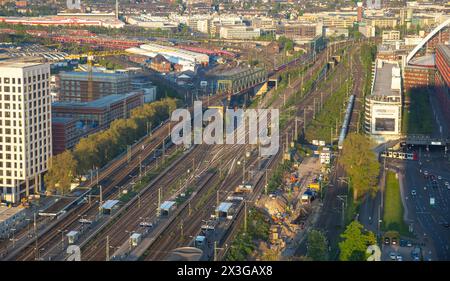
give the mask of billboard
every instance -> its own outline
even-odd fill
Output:
[[[372,110],[372,134],[398,134],[400,129],[399,123],[400,107],[397,105],[373,105]]]
[[[385,131],[394,132],[395,130],[395,118],[375,118],[375,130],[378,131]]]

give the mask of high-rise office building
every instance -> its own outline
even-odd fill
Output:
[[[23,62],[5,61],[0,63],[0,196],[3,201],[18,203],[22,197],[30,195],[30,191],[38,193],[41,187],[43,173],[47,170],[48,161],[52,154],[51,117],[51,99],[49,86],[50,80],[50,68],[49,64],[30,62]]]

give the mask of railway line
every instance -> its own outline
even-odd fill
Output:
[[[118,238],[114,238],[117,236],[111,235],[111,236],[113,244],[117,242],[114,241],[121,241],[125,240],[126,236],[129,236],[122,233]],[[100,254],[94,255],[92,256],[88,250],[87,254],[85,253],[86,257],[89,259],[91,258],[96,259],[102,259],[102,255]],[[155,196],[155,190],[152,194],[151,192],[152,195],[148,195],[152,198],[155,198],[156,194]],[[141,218],[147,217],[146,214],[142,214],[138,217],[143,217]],[[129,213],[136,218],[137,213],[136,215],[134,212]],[[121,225],[120,224],[116,224],[117,227],[115,228],[119,229]],[[310,72],[310,75],[312,75],[312,71],[316,70],[314,69]],[[147,199],[144,199],[144,203],[146,200]],[[102,247],[100,246],[99,248],[101,249]],[[108,236],[109,238],[109,235],[105,235]],[[323,57],[322,60],[324,59]],[[105,247],[106,249],[106,244]]]
[[[149,158],[151,154],[162,142],[155,141],[161,138],[165,139],[165,135],[170,133],[170,123],[165,123],[160,129],[155,132],[153,138],[145,138],[131,149],[131,159],[128,164],[128,156],[124,155],[117,161],[115,161],[106,167],[99,173],[98,180],[98,184],[104,184],[103,195],[105,199],[113,198],[115,187],[126,179],[128,174],[139,166],[140,162],[136,156],[141,155],[141,160]],[[47,231],[42,234],[36,242],[36,238],[30,240],[28,244],[13,255],[8,257],[20,260],[26,260],[35,259],[40,256],[40,248],[46,253],[47,249],[53,249],[60,243],[61,230],[75,228],[79,218],[85,216],[92,216],[98,212],[99,206],[99,202],[97,201],[92,204],[81,204],[70,210]],[[85,253],[88,259],[97,260],[104,260],[105,257],[106,241],[104,243],[105,247],[101,248],[106,236],[111,238],[111,244],[115,247],[127,239],[129,235],[122,229],[133,228],[140,223],[135,221],[137,217],[143,218],[152,217],[150,213],[155,213],[156,207],[151,207],[145,212],[135,210],[131,212],[126,211],[125,216],[129,220],[123,219],[123,221],[134,221],[134,223],[122,224],[115,222],[118,225],[114,229],[106,230],[108,235],[104,235],[97,248],[93,247]],[[231,160],[238,153],[232,153],[235,151],[242,154],[246,146],[242,146],[226,152],[216,159],[218,163],[223,166],[225,159]],[[327,56],[323,53],[321,53],[316,60],[316,64],[305,74],[304,79],[309,79],[320,64],[326,62]],[[149,192],[139,199],[141,203],[146,204],[156,199],[157,189],[149,188]],[[178,167],[171,175],[169,179],[162,180],[157,184],[163,186],[170,185],[183,169]],[[301,83],[297,80],[287,88],[287,95],[290,96]],[[190,234],[190,229],[194,230],[201,222],[199,215],[194,223],[190,223],[187,230]],[[199,154],[203,156],[207,155],[207,150],[203,150],[194,148],[196,152],[193,157]],[[211,207],[214,200],[210,196],[205,205]],[[236,175],[229,180],[232,182],[237,182],[240,176]],[[95,185],[92,180],[88,187],[92,187]],[[113,179],[107,178],[113,174]],[[280,104],[280,98],[276,103]],[[288,134],[285,138],[290,138]],[[141,148],[144,143],[144,149]],[[204,208],[205,211],[210,208]],[[214,175],[212,179],[214,182]]]
[[[339,239],[339,235],[342,231],[341,213],[332,211],[340,208],[341,201],[337,200],[337,196],[347,195],[347,186],[338,179],[346,175],[341,165],[337,164],[330,178],[330,183],[332,183],[334,187],[328,189],[323,201],[322,211],[317,222],[314,227],[322,230],[327,237],[330,245],[336,245]],[[355,100],[353,109],[348,128],[349,132],[357,132],[359,129],[359,116],[362,112],[364,103],[363,89],[364,81],[362,64],[358,56],[355,57],[358,59],[352,59],[352,67],[351,72],[353,80],[353,86],[351,94],[355,95]],[[299,255],[306,253],[306,247],[304,243],[302,243],[295,253]]]
[[[182,236],[187,237],[194,237],[198,232],[203,221],[208,220],[208,212],[204,214],[207,210],[211,211],[214,206],[215,200],[214,196],[210,196],[203,209],[202,216],[197,215],[195,218],[191,218],[185,214],[180,213],[179,217],[175,218],[171,224],[167,227],[166,231],[167,235],[158,237],[152,245],[156,245],[147,249],[148,253],[145,259],[148,260],[159,260],[164,259],[170,249],[173,249],[180,246],[185,242]],[[250,201],[254,201],[260,196],[264,183],[261,181],[263,173],[259,173],[255,183],[255,190],[250,197]],[[238,184],[240,179],[239,175],[236,174],[226,181],[228,186],[228,188],[223,189],[228,195],[231,191],[229,187],[234,188]],[[233,227],[229,228],[230,234],[235,234],[235,225],[238,225],[242,219],[243,207],[240,203]],[[300,111],[306,107],[311,105],[314,100],[314,95],[306,95],[298,111]],[[180,222],[188,220],[189,218],[189,225],[187,228],[183,228],[183,235],[177,235],[180,231],[177,229]],[[275,165],[282,155],[280,151],[277,155],[272,157],[266,167],[271,167]],[[225,235],[225,238],[218,243],[222,247],[226,247],[233,235]],[[281,101],[279,98],[271,107],[281,107]],[[285,131],[293,130],[294,122],[290,122]],[[279,143],[288,143],[289,134],[287,134],[285,138]],[[310,77],[318,68],[313,68],[306,77]],[[319,64],[324,61],[324,57],[318,60]],[[312,112],[310,112],[307,117],[312,118]],[[290,90],[289,95],[293,95],[293,90]],[[246,149],[243,144],[239,149]],[[233,152],[237,156],[240,152]],[[253,161],[258,161],[258,159],[254,159]],[[294,85],[298,85],[297,81]],[[282,133],[282,140],[284,136]]]
[[[99,174],[98,184],[102,186],[102,199],[108,199],[113,196],[117,186],[123,183],[124,179],[128,181],[128,175],[138,168],[140,164],[152,155],[155,149],[159,148],[170,133],[170,123],[165,123],[139,146],[135,146],[135,150],[130,153],[135,157],[128,157],[125,155],[119,162],[121,165],[114,163],[106,168],[109,172],[110,177],[106,178],[106,173],[102,179]],[[27,260],[37,258],[36,249],[44,248],[48,248],[55,242],[59,242],[60,235],[57,230],[69,229],[78,223],[79,218],[83,216],[90,217],[98,212],[100,202],[96,201],[91,204],[80,204],[69,210],[59,218],[56,218],[56,223],[48,230],[39,236],[36,243],[36,235],[29,242],[19,253],[9,255],[6,259]],[[136,157],[139,153],[140,157]],[[94,181],[91,186],[93,186]]]
[[[244,211],[241,205],[237,213],[235,221],[235,227],[229,229],[217,246],[224,250],[218,253],[217,258],[219,260],[224,258],[231,242],[237,233],[237,226],[242,222],[244,215]],[[353,76],[356,82],[356,86],[354,83],[353,92],[354,94],[360,96],[361,91],[360,91],[363,80],[361,76],[360,69],[352,69],[352,73],[356,76]],[[301,104],[297,109],[297,115],[308,108],[314,100],[314,94],[309,94],[311,95],[306,95]],[[260,177],[256,183],[254,192],[251,197],[250,201],[254,201],[258,198],[261,193],[262,189],[264,185]],[[271,161],[268,165],[270,170],[274,166],[280,161],[282,154],[280,151],[278,154],[272,157]],[[310,121],[313,117],[313,113],[310,111],[305,113],[306,119],[300,121],[302,123],[309,119]],[[293,126],[295,126],[295,120],[291,120],[286,127],[286,131],[292,130]],[[329,97],[332,93],[328,93],[325,98]],[[359,46],[356,48],[360,48]]]
[[[108,236],[110,246],[112,251],[122,245],[129,238],[129,234],[125,230],[130,232],[139,230],[141,221],[145,220],[146,222],[155,221],[158,205],[158,197],[159,189],[164,194],[161,198],[168,199],[172,194],[168,189],[175,184],[182,176],[187,175],[188,168],[185,169],[185,163],[193,163],[192,170],[188,176],[187,183],[196,179],[193,176],[199,168],[208,152],[209,148],[194,148],[192,152],[188,154],[184,161],[178,163],[160,179],[145,189],[145,192],[140,195],[138,204],[134,203],[118,218],[111,224],[105,227],[103,231],[82,248],[82,256],[83,260],[106,260],[106,237]],[[198,161],[197,168],[193,167]],[[141,217],[142,220],[136,219]]]

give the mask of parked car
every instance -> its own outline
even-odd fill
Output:
[[[396,260],[397,258],[397,254],[393,252],[392,251],[389,255],[390,259],[392,260]]]
[[[412,242],[408,240],[407,243],[407,247],[412,247]]]
[[[403,239],[400,239],[399,244],[401,247],[406,247],[407,245],[407,241]]]
[[[392,245],[397,245],[397,238],[393,237],[391,240]]]
[[[397,261],[403,261],[403,257],[402,256],[398,254],[396,258]]]
[[[411,193],[412,196],[416,196],[416,190],[412,190]]]
[[[420,247],[416,247],[412,250],[411,254],[411,258],[412,256],[413,261],[420,261],[421,257],[422,254],[421,249]]]
[[[389,237],[385,237],[384,240],[384,244],[386,245],[390,245],[390,238]]]

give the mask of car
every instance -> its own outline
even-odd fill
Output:
[[[385,237],[384,240],[384,244],[386,245],[390,245],[390,238],[389,237]]]
[[[399,261],[403,261],[403,257],[402,256],[398,254],[396,257],[396,260]]]
[[[407,245],[407,241],[403,239],[400,239],[399,244],[401,247],[406,247]]]
[[[447,180],[445,183],[445,184],[447,187],[450,186],[450,184]]]
[[[442,176],[438,176],[438,178],[437,176],[438,180],[442,180]]]
[[[407,247],[412,247],[412,242],[408,240],[407,243]]]
[[[411,194],[412,196],[416,196],[416,190],[413,189],[411,192]]]
[[[397,245],[397,237],[396,239],[395,237],[391,239],[392,246],[393,245]]]
[[[441,223],[443,227],[448,228],[450,227],[450,223],[448,222],[444,222],[442,223]]]
[[[393,252],[392,251],[389,255],[390,259],[392,260],[396,260],[397,258],[397,254]]]
[[[425,177],[426,176],[428,176],[428,171],[426,169],[424,172]]]

